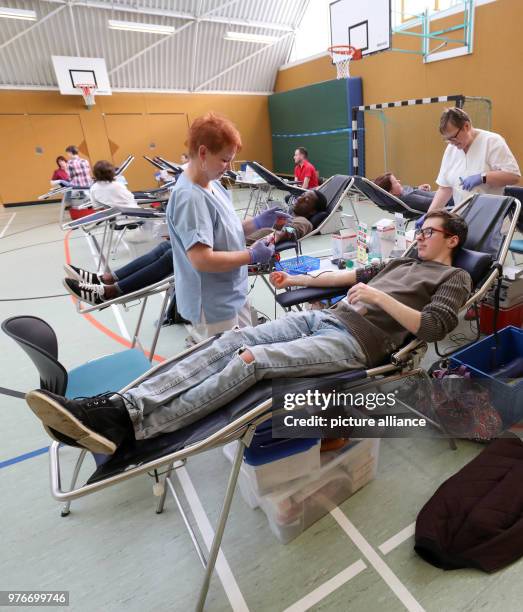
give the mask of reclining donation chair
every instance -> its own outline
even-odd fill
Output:
[[[321,186],[316,189],[324,194],[327,200],[327,206],[326,210],[315,214],[310,220],[313,227],[312,231],[302,237],[298,241],[298,251],[301,252],[301,243],[307,238],[319,233],[322,229],[330,220],[335,213],[341,210],[342,202],[352,187],[353,181],[352,177],[344,175],[334,175],[325,181]],[[292,248],[296,248],[296,242],[286,240],[278,243],[275,248],[276,252],[281,252]],[[353,207],[355,219],[358,219],[356,212]]]
[[[409,220],[417,218],[427,212],[430,202],[428,198],[413,194],[409,198],[408,204],[404,201],[388,192],[377,185],[370,180],[362,176],[353,176],[354,182],[352,186],[352,190],[366,197],[381,209],[388,214],[401,213]]]
[[[86,483],[77,487],[75,478],[69,490],[64,490],[61,483],[60,446],[56,441],[52,443],[49,451],[51,467],[50,471],[52,495],[58,500],[68,502],[135,476],[151,472],[159,479],[158,469],[163,468],[157,512],[162,512],[168,487],[182,512],[172,478],[172,472],[194,455],[239,439],[214,538],[207,559],[186,517],[184,521],[190,532],[200,558],[206,569],[197,607],[198,611],[203,608],[237,482],[244,449],[249,446],[256,427],[270,418],[272,414],[271,381],[261,381],[227,405],[204,418],[180,430],[147,440],[133,442],[121,447],[94,471]],[[515,228],[515,216],[500,247],[494,247],[484,232],[502,220],[510,210],[518,216],[522,204],[512,198],[485,196],[477,196],[464,202],[462,209],[471,227],[469,239],[457,263],[471,272],[477,286],[469,304],[485,293],[500,272]],[[423,342],[415,339],[393,354],[387,362],[375,368],[350,371],[324,377],[358,386],[373,381],[393,381],[424,372],[417,364],[427,348]],[[210,339],[151,369],[120,391],[125,392],[169,365],[206,346]],[[470,250],[474,248],[495,248],[496,252]],[[293,297],[306,289],[289,292],[289,299]],[[438,422],[430,421],[437,427]],[[48,383],[42,380],[43,387]]]
[[[523,187],[514,186],[512,187],[505,187],[504,194],[518,199],[522,202],[523,196]],[[515,254],[523,255],[523,239],[520,239],[512,241],[509,248],[515,261],[514,253]],[[519,232],[523,234],[523,211],[517,220],[517,228]]]

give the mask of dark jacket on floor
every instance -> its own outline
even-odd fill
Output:
[[[523,442],[517,437],[496,439],[477,457],[440,486],[418,515],[416,523],[415,542],[415,551],[431,564],[444,569],[472,567],[491,572],[498,570],[513,562],[523,555]]]

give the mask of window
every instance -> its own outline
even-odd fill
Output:
[[[392,5],[392,24],[393,28],[398,26],[405,22],[416,18],[428,8],[429,14],[433,14],[439,11],[445,10],[455,6],[463,6],[463,0],[393,0]]]
[[[309,3],[308,8],[297,31],[290,59],[290,62],[296,61],[325,52],[330,45],[330,19],[329,8],[330,0],[314,0]]]

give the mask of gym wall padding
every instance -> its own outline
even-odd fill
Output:
[[[469,96],[483,96],[492,100],[492,130],[504,136],[519,164],[523,168],[523,115],[520,111],[520,102],[523,92],[523,81],[520,77],[523,52],[523,37],[521,33],[522,0],[504,0],[476,6],[475,15],[474,49],[472,54],[436,62],[424,64],[420,55],[390,51],[377,53],[351,63],[351,75],[362,77],[365,83],[364,104],[459,93]],[[337,72],[326,55],[317,59],[280,70],[276,79],[275,92],[282,92],[334,78]],[[398,170],[403,181],[414,185],[427,182],[434,184],[439,168],[443,146],[436,121],[426,138],[427,148],[421,151],[407,171]],[[366,161],[369,176],[383,161],[382,140],[376,147],[367,146]],[[394,36],[392,42],[394,48],[419,50],[421,41],[415,36]],[[456,17],[462,18],[462,14],[431,22],[433,31],[454,25]],[[404,151],[409,151],[411,134],[417,134],[420,125],[412,124],[405,127]],[[431,157],[431,169],[427,171],[427,154]],[[399,150],[397,159],[404,159]]]
[[[362,104],[362,78],[331,80],[286,92],[273,94],[269,98],[269,111],[271,124],[273,156],[273,167],[275,171],[292,174],[294,169],[293,153],[297,147],[304,146],[309,151],[309,158],[322,176],[328,177],[334,174],[349,174],[351,164],[351,106]]]
[[[130,153],[137,157],[125,174],[131,189],[142,189],[155,187],[154,168],[141,157],[145,154],[151,156],[160,155],[177,162],[186,149],[187,125],[200,115],[212,111],[225,115],[235,123],[241,133],[243,145],[239,158],[256,160],[270,168],[272,156],[267,95],[115,93],[111,96],[98,96],[92,110],[86,110],[80,96],[61,95],[56,91],[33,91],[1,90],[0,95],[0,148],[0,204],[35,201],[37,196],[48,191],[50,177],[55,167],[55,157],[64,153],[64,148],[70,144],[81,145],[81,153],[89,159],[92,165],[99,159],[108,159],[118,164]]]

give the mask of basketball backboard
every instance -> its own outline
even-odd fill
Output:
[[[331,46],[344,45],[351,45],[361,50],[363,56],[389,49],[391,45],[391,7],[390,0],[374,0],[365,2],[361,0],[336,0],[329,5],[330,14]]]
[[[52,56],[52,61],[61,95],[82,95],[82,91],[78,85],[90,85],[94,87],[94,93],[97,95],[112,95],[105,60],[100,58],[74,57],[62,56]]]

